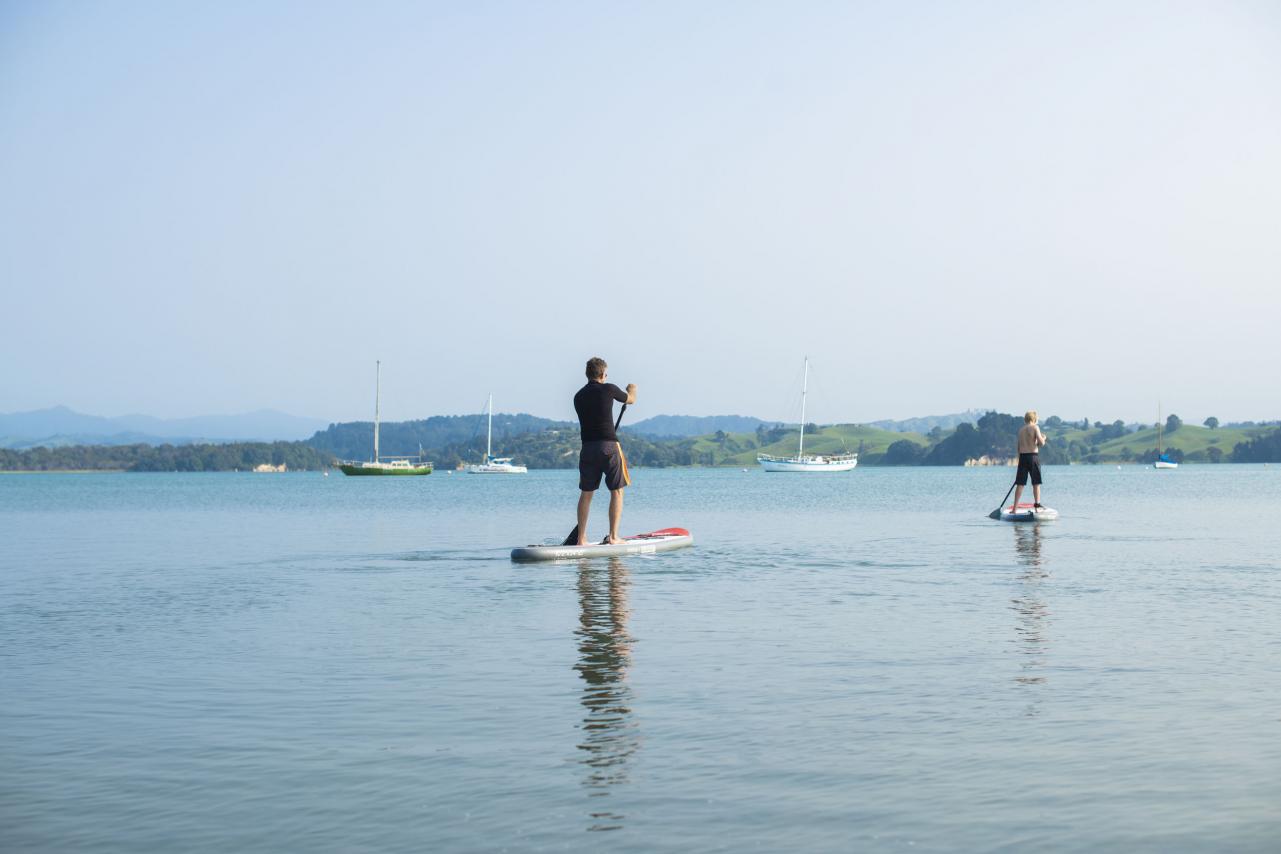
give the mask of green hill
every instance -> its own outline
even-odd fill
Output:
[[[380,427],[380,453],[384,455],[414,455],[421,448],[432,452],[452,445],[477,444],[483,450],[487,426],[485,414],[456,416],[434,416],[424,419],[399,422],[383,422]],[[341,459],[365,460],[372,454],[373,422],[346,422],[330,424],[327,429],[319,431],[306,441],[308,445]],[[493,413],[493,433],[495,441],[502,441],[522,435],[557,430],[577,430],[577,425],[524,414]]]
[[[1108,428],[1083,430],[1078,426],[1045,430],[1051,444],[1068,451],[1073,460],[1094,463],[1123,462],[1146,462],[1156,449],[1158,432],[1155,426],[1119,436],[1109,435]],[[1214,462],[1216,457],[1228,463],[1237,443],[1245,442],[1267,433],[1274,428],[1264,426],[1247,428],[1223,427],[1212,429],[1185,423],[1173,432],[1163,431],[1162,444],[1166,451],[1182,452],[1182,460],[1189,462]]]
[[[754,465],[758,453],[785,456],[796,454],[800,428],[777,428],[772,430],[760,430],[756,433],[721,433],[696,437],[691,442],[690,451],[705,458],[709,454],[717,465]],[[805,438],[806,453],[825,454],[844,452],[859,452],[861,464],[876,465],[892,443],[903,440],[911,441],[924,447],[928,444],[926,438],[917,434],[894,432],[861,425],[844,424],[821,427],[814,433],[807,426]]]
[[[1166,450],[1177,449],[1182,451],[1188,462],[1209,461],[1210,449],[1217,448],[1227,458],[1237,443],[1247,441],[1268,432],[1270,428],[1231,428],[1223,427],[1212,430],[1205,427],[1184,424],[1172,433],[1164,432],[1162,436],[1162,445]],[[1134,457],[1157,447],[1158,430],[1154,427],[1146,429],[1103,443],[1099,447],[1099,452],[1109,457]]]

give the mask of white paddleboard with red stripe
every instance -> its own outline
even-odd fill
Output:
[[[511,553],[512,561],[547,561],[597,557],[651,554],[691,546],[694,541],[689,531],[682,528],[666,528],[656,531],[626,537],[618,544],[556,545],[532,545],[514,548]]]
[[[1047,507],[1036,508],[1033,503],[1021,503],[1016,507],[1012,505],[1002,508],[1000,519],[1004,521],[1019,522],[1028,521],[1050,521],[1058,518],[1058,511]]]

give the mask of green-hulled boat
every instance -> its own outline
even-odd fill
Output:
[[[376,386],[373,457],[371,461],[339,461],[339,468],[347,476],[415,476],[432,474],[434,468],[433,463],[421,460],[421,449],[417,460],[407,456],[380,456],[379,451],[379,432],[380,420],[379,415],[380,393],[380,360],[376,364]]]
[[[359,476],[364,475],[427,475],[432,473],[434,469],[433,463],[429,462],[423,463],[411,462],[410,458],[389,458],[385,457],[376,462],[341,461],[339,465],[340,470],[347,475]]]

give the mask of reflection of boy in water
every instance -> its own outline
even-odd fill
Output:
[[[1037,411],[1031,410],[1024,415],[1025,424],[1018,433],[1017,448],[1019,456],[1013,510],[1017,512],[1022,492],[1030,476],[1033,485],[1034,505],[1035,509],[1041,509],[1041,489],[1042,479],[1038,449],[1046,443],[1046,438],[1037,425]]]

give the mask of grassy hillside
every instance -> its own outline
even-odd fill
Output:
[[[1084,430],[1078,428],[1046,430],[1047,436],[1054,442],[1077,445],[1080,457],[1089,462],[1121,462],[1130,461],[1157,447],[1157,432],[1156,426],[1100,442],[1098,429]],[[1162,444],[1166,450],[1181,449],[1187,462],[1209,462],[1210,448],[1219,448],[1226,462],[1236,444],[1250,440],[1270,431],[1270,427],[1235,428],[1223,427],[1212,430],[1205,427],[1185,424],[1172,433],[1163,431]]]
[[[822,428],[816,434],[807,430],[805,440],[805,452],[818,454],[861,451],[860,463],[874,465],[894,441],[907,440],[925,446],[928,440],[918,434],[893,432],[860,425],[836,425]],[[762,446],[757,434],[737,433],[703,436],[692,438],[691,450],[700,455],[711,455],[718,465],[755,465],[757,453],[785,456],[796,454],[799,429],[774,432],[775,440]]]
[[[1220,428],[1212,430],[1204,427],[1185,424],[1173,433],[1163,433],[1162,443],[1165,448],[1178,448],[1188,455],[1205,452],[1211,447],[1217,446],[1226,455],[1230,454],[1237,443],[1246,441],[1269,431],[1269,428]],[[1156,447],[1158,430],[1153,427],[1101,444],[1099,452],[1112,456],[1139,453]]]

